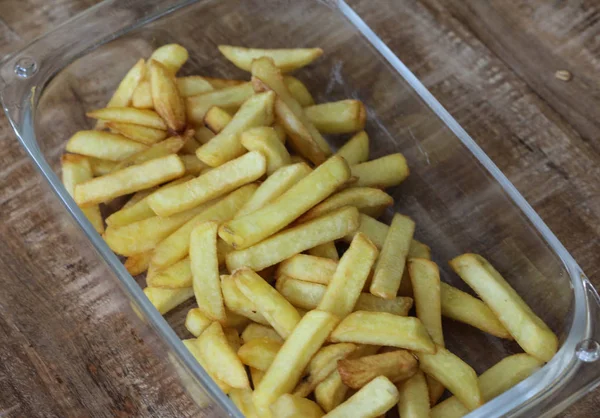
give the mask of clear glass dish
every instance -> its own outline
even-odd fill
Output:
[[[247,75],[222,58],[215,46],[222,43],[263,47],[319,46],[327,53],[317,62],[296,75],[308,85],[318,102],[359,97],[368,107],[367,131],[371,138],[371,152],[374,157],[398,151],[406,156],[412,171],[409,180],[392,192],[395,200],[394,210],[411,216],[417,223],[416,237],[432,246],[434,260],[439,263],[444,280],[466,289],[446,265],[449,258],[470,250],[487,257],[560,337],[561,350],[547,365],[520,384],[469,415],[473,417],[508,417],[553,416],[600,384],[600,368],[596,362],[600,353],[600,304],[598,295],[574,260],[521,195],[460,126],[389,49],[344,1],[238,0],[177,1],[155,0],[107,0],[73,19],[4,60],[0,68],[0,97],[16,135],[64,207],[64,217],[80,228],[70,228],[68,232],[81,238],[81,250],[104,262],[114,280],[115,292],[121,292],[131,301],[132,309],[157,332],[150,342],[171,361],[182,382],[202,409],[208,408],[241,418],[241,414],[216,386],[182,345],[184,308],[161,317],[144,296],[140,288],[82,214],[59,181],[59,163],[66,139],[78,129],[89,129],[93,123],[84,116],[87,110],[103,107],[123,75],[140,56],[147,57],[155,47],[176,41],[187,48],[191,56],[182,73],[247,79]],[[444,324],[448,347],[481,373],[506,355],[521,351],[514,343],[503,341],[447,320]],[[382,0],[377,7],[386,6],[390,13],[399,6],[392,0]],[[339,147],[347,137],[331,137],[332,146]]]

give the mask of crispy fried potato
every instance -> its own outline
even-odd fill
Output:
[[[230,386],[221,380],[215,375],[212,372],[209,368],[207,361],[203,357],[197,344],[197,339],[190,339],[182,340],[182,342],[202,367],[224,393],[227,394],[232,390],[231,386]]]
[[[176,81],[179,92],[182,97],[188,97],[212,91],[215,89],[210,82],[203,77],[199,76],[187,76],[185,77],[178,77]]]
[[[288,394],[283,394],[270,407],[272,413],[274,417],[283,418],[321,418],[324,414],[320,407],[314,402],[308,399],[294,395]]]
[[[298,182],[284,193],[275,201],[252,213],[225,223],[220,227],[219,236],[235,248],[240,249],[247,248],[279,231],[292,222],[304,212],[330,195],[349,178],[349,170],[345,161],[338,157],[333,157]]]
[[[335,243],[332,241],[327,243],[319,245],[315,247],[308,250],[308,254],[313,256],[326,258],[335,261],[339,261],[339,257]]]
[[[134,124],[167,131],[167,126],[159,114],[151,110],[145,109],[139,109],[127,107],[110,107],[87,112],[86,115],[91,118],[109,121]]]
[[[234,277],[226,275],[221,275],[221,289],[226,307],[233,312],[248,318],[255,322],[265,325],[269,325],[269,321],[259,312],[255,304],[238,288],[236,280]]]
[[[162,316],[181,304],[194,296],[193,290],[192,288],[170,289],[147,287],[143,290],[146,296]]]
[[[94,177],[102,176],[107,174],[113,171],[115,166],[117,165],[117,162],[110,161],[96,158],[92,157],[87,157],[91,167],[92,172]]]
[[[554,355],[558,348],[558,339],[549,327],[538,317],[518,294],[493,266],[481,256],[474,254],[464,254],[450,261],[450,265],[455,271],[481,298],[487,304],[525,352],[545,362],[549,361]]]
[[[258,152],[250,152],[242,156],[210,171],[194,179],[166,190],[153,193],[149,198],[149,206],[160,216],[168,216],[194,207],[210,200],[224,195],[238,188],[259,178],[266,172],[266,158]]]
[[[217,254],[217,235],[218,223],[214,221],[208,221],[197,226],[191,231],[189,256],[192,275],[194,292],[199,309],[212,320],[225,322],[226,318],[225,307],[221,290],[219,270]],[[228,382],[231,386],[236,386]]]
[[[330,281],[337,267],[337,262],[325,258],[302,254],[298,254],[281,262],[278,266],[276,278],[284,275],[294,279],[327,285]]]
[[[153,109],[154,107],[152,98],[152,94],[151,85],[149,80],[142,80],[138,85],[134,91],[132,99],[132,107],[140,109]]]
[[[267,371],[284,342],[266,338],[258,338],[250,341],[241,346],[237,353],[243,364],[261,371]]]
[[[207,143],[211,139],[215,136],[213,132],[205,126],[198,126],[196,127],[195,128],[194,139],[202,145]],[[195,155],[195,150],[194,153]]]
[[[266,93],[254,95],[245,102],[224,129],[207,143],[200,147],[196,152],[198,158],[211,167],[216,167],[244,154],[246,151],[240,140],[240,135],[249,128],[271,124],[273,120],[273,105],[275,98],[274,92],[267,92]]]
[[[204,118],[204,123],[210,130],[216,134],[220,132],[231,122],[232,118],[231,114],[225,110],[217,106],[212,106],[207,112]]]
[[[184,174],[184,167],[179,157],[175,155],[170,155],[117,171],[104,176],[95,178],[84,183],[78,184],[75,188],[75,201],[82,207],[95,205],[112,199],[121,196],[158,185],[181,176]]]
[[[209,167],[201,161],[194,155],[179,155],[184,165],[186,175],[197,176],[201,174],[203,170]]]
[[[294,255],[313,247],[342,237],[352,233],[358,228],[359,222],[358,212],[355,208],[347,207],[333,212],[311,221],[278,233],[251,247],[246,249],[229,253],[226,258],[227,267],[231,271],[243,266],[259,271],[265,268],[278,263]]]
[[[354,237],[356,233],[360,232],[364,234],[380,249],[382,248],[386,238],[390,226],[378,221],[371,217],[362,213],[360,215],[360,224],[358,229],[352,234],[350,234],[343,239],[347,242],[351,242]]]
[[[350,342],[362,344],[382,345],[408,349],[425,353],[435,353],[435,346],[422,323],[419,319],[412,317],[405,317],[382,312],[356,311],[347,316],[332,333],[329,339],[333,342]]]
[[[369,138],[365,131],[362,131],[356,134],[341,147],[336,154],[345,158],[349,165],[351,166],[363,163],[367,161],[369,157]]]
[[[247,100],[254,94],[254,90],[250,81],[245,83],[217,90],[211,91],[186,98],[187,115],[188,121],[197,124],[202,124],[207,111],[214,106],[218,106],[229,111],[235,111]]]
[[[148,270],[152,254],[151,250],[137,254],[133,255],[127,258],[124,263],[124,266],[131,275],[134,276],[141,274]]]
[[[421,369],[427,374],[433,377],[451,392],[471,411],[482,405],[483,401],[475,372],[471,367],[458,357],[446,349],[438,345],[434,354],[429,354],[422,352],[415,352],[419,360]]]
[[[398,401],[399,395],[397,388],[389,379],[384,376],[379,376],[374,379],[347,400],[328,413],[323,417],[332,418],[346,418],[352,416],[356,417],[375,418],[391,409]]]
[[[250,374],[253,388],[256,388],[264,376],[265,372],[261,370],[251,367],[249,367]]]
[[[156,49],[152,54],[148,61],[149,63],[153,60],[157,61],[164,65],[173,75],[183,66],[189,57],[188,51],[180,45],[176,44],[166,44]]]
[[[286,141],[286,135],[285,130],[282,125],[276,122],[272,123],[272,127],[275,131],[280,142],[285,145]]]
[[[398,382],[409,378],[417,372],[418,368],[418,363],[414,356],[405,350],[397,350],[388,352],[364,357],[356,359],[342,359],[338,361],[337,368],[342,380],[345,385],[353,389],[360,389],[378,376],[385,376],[393,382]]]
[[[155,60],[151,60],[149,66],[150,80],[153,104],[156,111],[165,121],[169,129],[175,132],[182,132],[186,125],[186,113],[185,102],[179,92],[174,76],[170,73],[166,66]]]
[[[268,370],[253,394],[253,399],[258,411],[262,414],[278,397],[285,393],[290,393],[296,386],[301,377],[303,371],[313,356],[321,347],[339,320],[332,314],[315,310],[307,313],[300,321],[279,351]]]
[[[185,322],[185,327],[190,333],[196,337],[200,336],[205,329],[212,323],[211,319],[206,316],[201,310],[197,308],[193,308],[188,311]]]
[[[148,149],[146,145],[134,141],[120,135],[102,131],[89,130],[87,131],[79,131],[72,136],[67,142],[66,147],[66,151],[86,156],[93,157],[100,159],[118,162],[141,151]]]
[[[228,79],[219,78],[203,76],[193,76],[195,77],[199,77],[209,82],[214,89],[221,89],[246,83],[247,81],[244,80]]]
[[[134,165],[138,165],[151,160],[167,156],[172,154],[176,154],[184,145],[185,141],[184,137],[174,136],[155,144],[148,148],[132,155],[122,160],[116,165],[115,170],[117,171]]]
[[[261,184],[253,195],[239,211],[235,217],[241,217],[262,208],[273,201],[311,172],[311,170],[304,162],[283,167],[277,170],[273,173]]]
[[[187,257],[166,268],[155,272],[147,277],[146,279],[148,286],[155,287],[176,289],[177,288],[193,287],[193,279],[190,261],[189,257]]]
[[[396,186],[406,179],[409,174],[409,169],[405,157],[399,153],[394,154],[390,154],[380,158],[352,166],[352,176],[359,178],[353,186],[360,187],[367,187],[384,188]]]
[[[289,92],[302,107],[312,106],[315,102],[311,94],[308,90],[306,86],[300,80],[295,77],[291,76],[284,76],[284,82]]]
[[[373,278],[370,287],[370,293],[382,298],[391,299],[395,298],[398,292],[404,272],[407,257],[415,229],[415,224],[413,220],[406,216],[395,214],[391,223],[374,270]],[[438,293],[438,302],[439,300],[439,291]]]
[[[248,48],[226,45],[219,45],[218,49],[226,58],[239,68],[246,71],[250,71],[254,60],[263,57],[269,57],[282,72],[290,72],[305,66],[311,63],[323,54],[323,50],[319,48],[276,49],[266,49]]]
[[[190,129],[189,132],[193,132],[192,136],[188,136],[185,140],[184,146],[183,146],[181,150],[181,154],[187,154],[195,156],[195,151],[199,148],[201,144],[194,138],[196,134],[194,129]]]
[[[252,340],[256,339],[265,338],[269,339],[283,343],[283,340],[279,334],[272,328],[268,326],[263,325],[256,323],[251,323],[246,327],[242,333],[241,337],[243,342],[246,343]]]
[[[416,311],[416,315],[424,325],[435,344],[442,347],[445,347],[442,328],[441,315],[440,288],[440,281],[439,270],[436,264],[429,260],[417,258],[411,258],[408,262],[408,267],[413,290]]]
[[[89,181],[93,178],[92,168],[87,158],[79,155],[66,154],[61,157],[62,173],[62,182],[67,192],[74,198],[76,185]],[[104,232],[104,224],[98,204],[81,209],[85,216],[90,222],[96,231],[101,234]]]
[[[267,175],[270,175],[280,168],[291,163],[290,155],[285,147],[280,141],[274,129],[265,126],[252,128],[247,130],[241,134],[240,141],[243,147],[250,151],[258,151],[263,153],[267,160]]]
[[[147,145],[152,145],[167,138],[167,133],[166,131],[129,123],[117,122],[107,122],[106,126],[112,130],[134,141]]]
[[[234,328],[228,327],[230,328],[224,328],[223,330],[229,344],[235,352],[241,347],[242,343],[241,344],[241,339],[238,331]]]
[[[366,122],[366,109],[362,102],[358,100],[342,100],[334,102],[315,105],[304,108],[306,116],[310,121],[321,133],[330,134],[337,134],[350,133],[363,130]]]
[[[400,418],[430,418],[430,400],[429,398],[427,382],[422,371],[418,370],[414,375],[397,386],[399,392],[398,411]]]
[[[232,401],[240,411],[247,418],[259,418],[256,412],[254,405],[252,401],[252,390],[248,388],[241,389],[237,388],[232,388],[230,392],[229,391],[229,396]]]
[[[407,257],[408,259],[413,258],[421,258],[431,260],[431,252],[430,248],[426,245],[414,239],[411,242],[411,243]],[[412,286],[409,274],[407,268],[405,268],[398,293],[398,295],[412,297],[413,293]]]

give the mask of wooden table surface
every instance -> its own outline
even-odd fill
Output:
[[[481,146],[521,192],[577,260],[598,288],[600,284],[600,17],[600,1],[587,0],[400,0],[402,21],[386,21],[384,8],[371,7],[365,19]],[[139,343],[142,337],[121,314],[106,315],[106,308],[113,297],[101,282],[91,282],[80,274],[102,267],[79,255],[68,226],[59,220],[57,203],[47,199],[46,187],[18,144],[4,115],[0,120],[0,237],[0,417],[200,416],[198,410],[172,377],[164,373],[159,352]],[[92,0],[0,0],[0,58],[96,2]],[[563,417],[576,418],[599,416],[600,390],[596,390],[564,412]],[[562,81],[554,76],[561,69],[573,75],[571,81]],[[354,1],[360,11],[366,11],[365,2]]]

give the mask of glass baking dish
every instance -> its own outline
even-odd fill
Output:
[[[82,241],[81,250],[104,262],[116,290],[132,302],[122,308],[134,311],[155,330],[154,337],[147,338],[172,364],[172,368],[201,409],[241,417],[234,405],[225,397],[179,341],[187,336],[181,320],[189,304],[162,318],[145,297],[140,288],[82,214],[59,181],[60,159],[66,140],[77,130],[91,128],[93,122],[85,117],[86,111],[104,106],[123,75],[139,57],[147,57],[155,47],[176,41],[188,49],[190,56],[180,75],[197,74],[231,78],[249,77],[220,56],[216,46],[222,43],[266,48],[320,46],[326,51],[319,61],[295,74],[308,85],[318,103],[354,97],[363,101],[368,109],[367,131],[371,139],[371,156],[376,157],[392,152],[402,152],[407,158],[412,172],[409,180],[391,192],[395,200],[393,210],[409,215],[417,222],[416,237],[430,245],[444,280],[466,291],[465,286],[450,270],[446,261],[463,252],[478,252],[488,259],[559,336],[561,349],[549,363],[522,383],[473,412],[468,417],[507,417],[553,416],[600,384],[600,368],[596,362],[600,354],[599,296],[574,260],[521,195],[480,148],[348,4],[342,1],[238,0],[174,1],[158,0],[107,0],[72,19],[3,61],[0,68],[0,97],[17,137],[64,207],[64,217],[80,227],[67,230]],[[481,373],[507,355],[521,351],[516,344],[489,336],[463,325],[444,321],[447,346]],[[362,4],[361,8],[384,7],[391,14],[402,5],[395,0],[380,0],[377,6]],[[347,137],[330,137],[333,148],[339,147]]]

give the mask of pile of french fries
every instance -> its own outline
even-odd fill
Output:
[[[176,73],[188,59],[188,52],[178,44],[160,46],[146,62],[143,58],[126,74],[106,107],[86,113],[97,121],[95,129],[77,132],[68,140],[61,167],[65,187],[113,251],[126,258],[125,266],[132,275],[146,274],[145,294],[162,315],[194,297],[198,306],[188,311],[185,325],[191,336],[182,341],[199,363],[247,417],[380,417],[396,406],[401,418],[461,417],[520,382],[552,358],[558,347],[557,337],[483,256],[465,253],[450,261],[451,267],[480,298],[476,298],[442,281],[428,246],[414,239],[415,221],[398,213],[388,225],[377,220],[394,202],[383,189],[401,184],[409,175],[408,163],[400,153],[369,161],[369,138],[365,130],[366,107],[356,99],[316,105],[304,83],[287,73],[314,62],[322,53],[321,48],[268,50],[219,45],[223,57],[250,74],[250,81],[219,79],[201,76],[176,77]],[[479,376],[467,363],[445,348],[442,316],[473,326],[498,338],[515,339],[525,353],[509,356]],[[99,205],[132,194],[123,207],[103,220]],[[353,134],[335,154],[323,135]],[[453,395],[438,403],[446,389]]]

